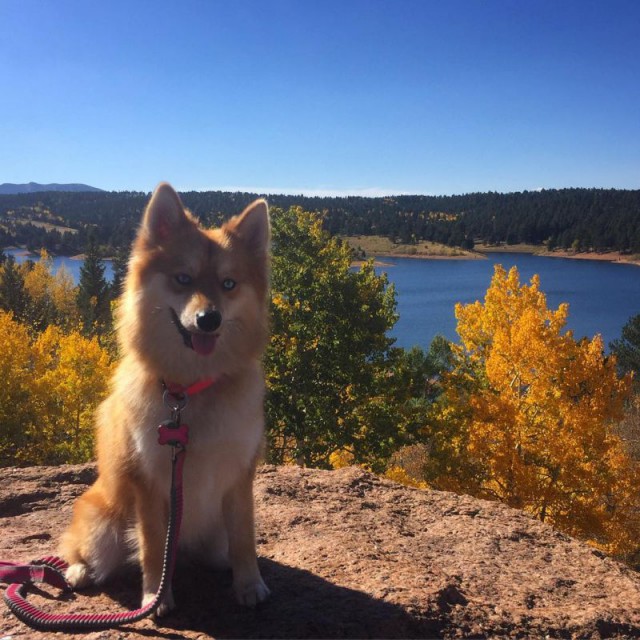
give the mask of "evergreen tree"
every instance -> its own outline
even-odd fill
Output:
[[[80,272],[80,280],[78,288],[77,303],[83,329],[84,335],[103,334],[110,328],[111,322],[109,288],[104,275],[105,268],[99,256],[96,244],[91,238],[89,242],[84,262]]]
[[[29,307],[29,297],[25,289],[24,277],[17,265],[14,257],[9,254],[0,268],[0,309],[12,312],[17,321],[25,322]]]
[[[622,329],[621,339],[612,341],[609,346],[612,352],[616,356],[619,368],[622,373],[635,372],[636,376],[640,375],[640,313],[629,319]]]
[[[112,263],[113,269],[113,279],[110,288],[111,299],[115,299],[119,297],[122,292],[122,288],[126,276],[130,251],[129,247],[121,246],[115,252]]]

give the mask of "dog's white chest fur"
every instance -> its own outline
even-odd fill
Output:
[[[222,524],[222,501],[226,493],[236,482],[240,474],[249,473],[261,444],[263,431],[261,402],[263,394],[261,378],[256,375],[250,386],[259,385],[257,389],[248,389],[243,403],[225,401],[223,389],[192,397],[181,414],[181,422],[188,426],[189,436],[184,467],[184,509],[181,537],[182,545],[191,546],[198,544]],[[171,447],[158,444],[157,426],[171,415],[170,409],[162,404],[160,392],[146,404],[148,410],[144,420],[146,427],[134,427],[133,438],[137,461],[146,480],[160,494],[169,497],[171,474]]]

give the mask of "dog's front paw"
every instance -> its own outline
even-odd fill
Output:
[[[165,617],[176,607],[171,588],[169,589],[156,609],[153,615],[157,618]],[[143,608],[153,601],[156,597],[156,593],[144,593],[142,600],[142,606]]]
[[[265,583],[259,575],[256,579],[250,582],[245,582],[233,585],[237,601],[243,606],[254,607],[259,603],[267,599],[270,595],[270,591]]]
[[[84,588],[92,584],[93,581],[90,574],[89,567],[84,563],[74,563],[68,567],[65,573],[65,577],[70,586],[75,590]]]

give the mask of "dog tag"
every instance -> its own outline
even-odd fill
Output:
[[[170,419],[162,422],[158,428],[158,442],[162,445],[169,444],[173,446],[185,446],[188,441],[188,426],[184,424],[180,425],[174,420]]]

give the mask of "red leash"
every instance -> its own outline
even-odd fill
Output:
[[[45,583],[64,590],[72,590],[63,574],[69,566],[61,558],[50,556],[25,565],[5,562],[0,562],[0,581],[9,584],[3,597],[10,610],[22,621],[35,629],[56,631],[63,630],[97,630],[111,628],[138,621],[152,613],[161,603],[170,585],[175,567],[183,508],[183,468],[188,438],[188,426],[180,424],[180,412],[186,405],[188,395],[204,390],[214,383],[214,379],[207,379],[186,387],[164,384],[165,391],[163,399],[172,412],[172,418],[159,425],[159,443],[172,445],[172,472],[169,521],[165,545],[162,574],[159,589],[153,600],[145,606],[132,611],[112,614],[48,614],[26,601],[26,589],[35,582]]]
[[[149,615],[158,607],[166,593],[174,572],[182,510],[182,470],[185,454],[182,448],[173,456],[172,473],[172,486],[170,516],[165,547],[163,569],[160,586],[154,599],[144,607],[132,611],[112,614],[52,614],[42,611],[26,600],[25,594],[27,587],[35,582],[43,582],[65,590],[72,589],[63,576],[68,565],[63,559],[52,556],[39,560],[31,565],[11,565],[6,562],[0,569],[0,580],[10,583],[3,597],[9,608],[22,622],[36,629],[53,631],[68,630],[97,630],[111,628],[138,621]]]

